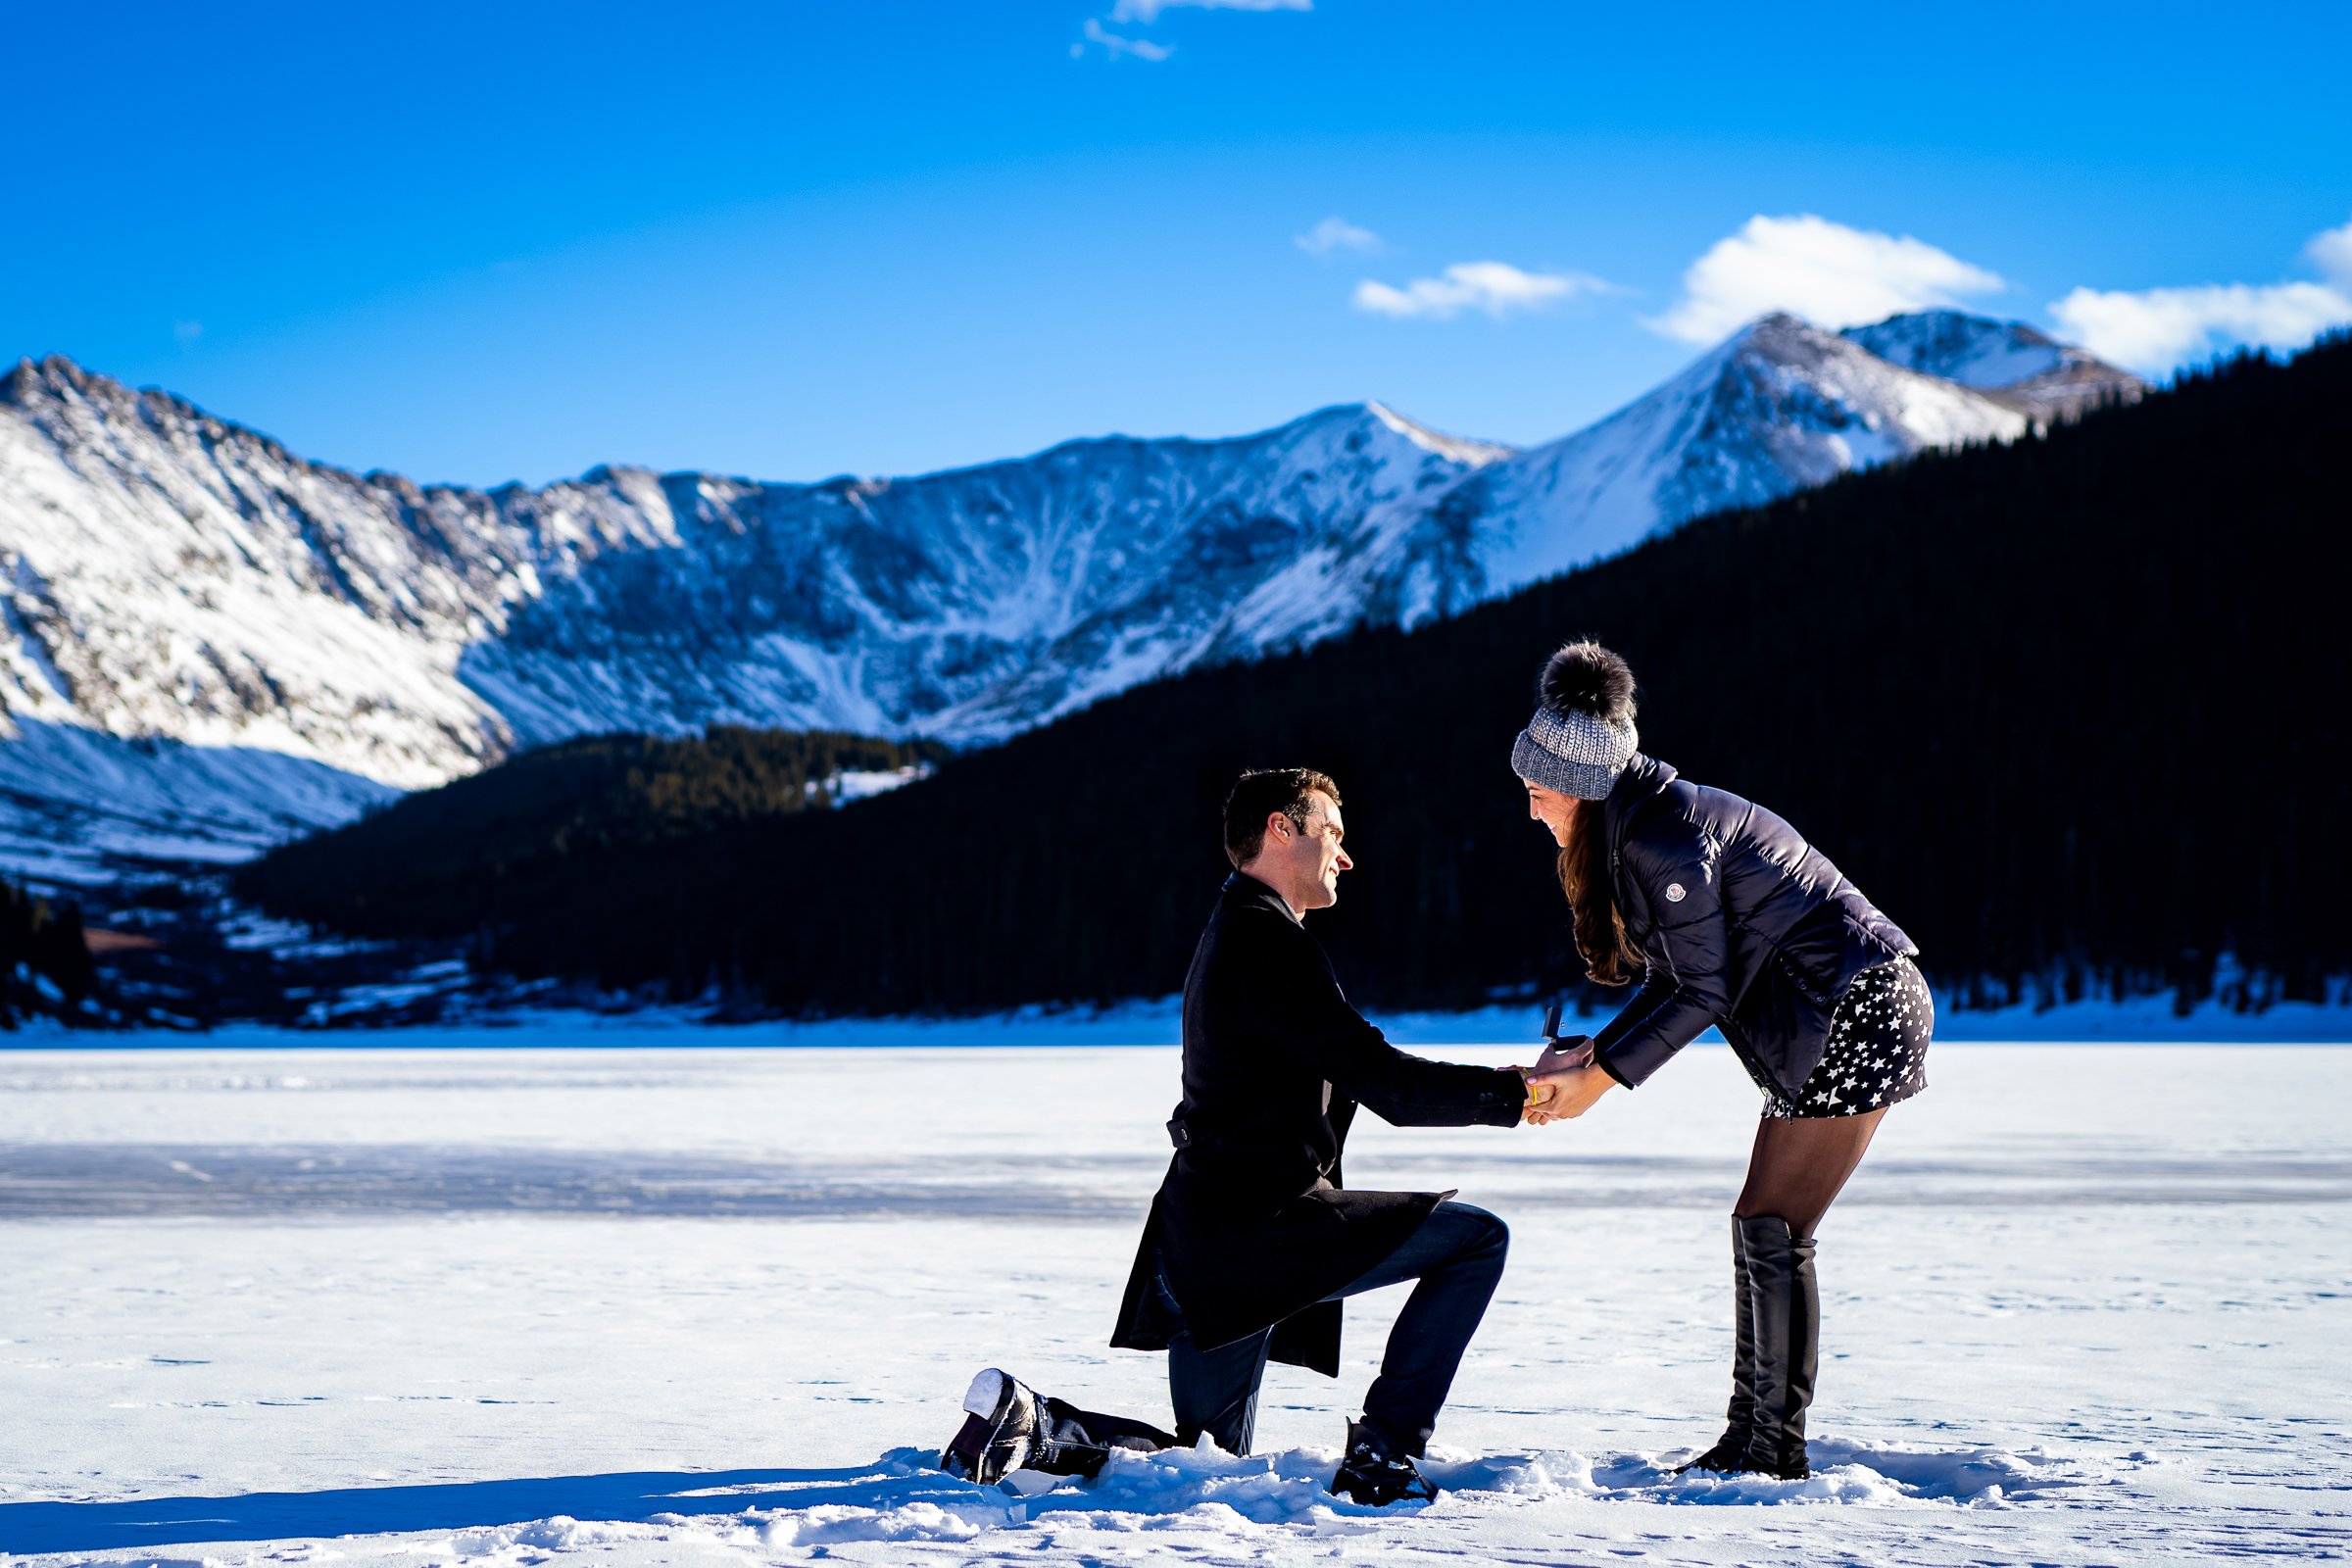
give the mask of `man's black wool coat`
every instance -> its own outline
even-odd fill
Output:
[[[1185,1135],[1159,1189],[1136,1257],[1112,1345],[1158,1350],[1180,1330],[1205,1350],[1278,1324],[1271,1355],[1335,1376],[1339,1367],[1341,1305],[1322,1298],[1366,1272],[1404,1242],[1447,1194],[1346,1190],[1339,1165],[1348,1128],[1359,1102],[1394,1125],[1513,1125],[1519,1121],[1527,1091],[1514,1071],[1430,1061],[1398,1052],[1348,1003],[1322,948],[1271,888],[1237,871],[1227,882],[1196,950],[1183,996],[1183,1098],[1170,1128]],[[1182,1315],[1172,1315],[1154,1282],[1159,1270]]]

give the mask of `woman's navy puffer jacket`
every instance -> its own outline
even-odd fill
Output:
[[[1614,891],[1628,936],[1644,957],[1647,975],[1634,1000],[1595,1038],[1595,1060],[1620,1083],[1637,1086],[1708,1026],[1717,1024],[1755,1079],[1792,1098],[1823,1055],[1835,1005],[1862,969],[1918,952],[1911,940],[1782,818],[1744,799],[1679,779],[1674,767],[1636,754],[1602,805]]]

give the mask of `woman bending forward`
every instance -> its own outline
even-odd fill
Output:
[[[1817,1364],[1816,1226],[1858,1164],[1887,1107],[1921,1092],[1935,1010],[1910,939],[1782,818],[1743,798],[1690,783],[1638,750],[1632,671],[1618,655],[1582,641],[1553,654],[1539,681],[1539,710],[1512,749],[1533,816],[1551,831],[1579,950],[1595,981],[1623,985],[1629,966],[1645,971],[1639,993],[1595,1037],[1563,1042],[1544,1063],[1559,1072],[1558,1115],[1578,1116],[1614,1087],[1636,1088],[1709,1025],[1717,1025],[1765,1098],[1744,1186],[1733,1212],[1736,1354],[1726,1432],[1690,1465],[1710,1471],[1800,1479],[1810,1474],[1803,1432]]]

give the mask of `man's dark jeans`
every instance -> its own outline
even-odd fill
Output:
[[[1411,1280],[1417,1282],[1390,1336],[1379,1375],[1365,1395],[1363,1416],[1397,1453],[1418,1455],[1424,1450],[1466,1348],[1499,1281],[1508,1250],[1508,1229],[1499,1218],[1472,1204],[1443,1201],[1405,1243],[1383,1261],[1324,1299],[1337,1299]],[[1229,1453],[1249,1453],[1272,1329],[1212,1349],[1197,1349],[1186,1333],[1174,1337],[1168,1349],[1171,1395],[1180,1438],[1189,1445],[1204,1434]]]

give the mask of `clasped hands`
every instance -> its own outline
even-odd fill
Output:
[[[1536,1099],[1523,1114],[1524,1121],[1540,1125],[1584,1114],[1614,1082],[1593,1060],[1593,1046],[1590,1037],[1576,1036],[1553,1040],[1533,1066],[1517,1067]]]

